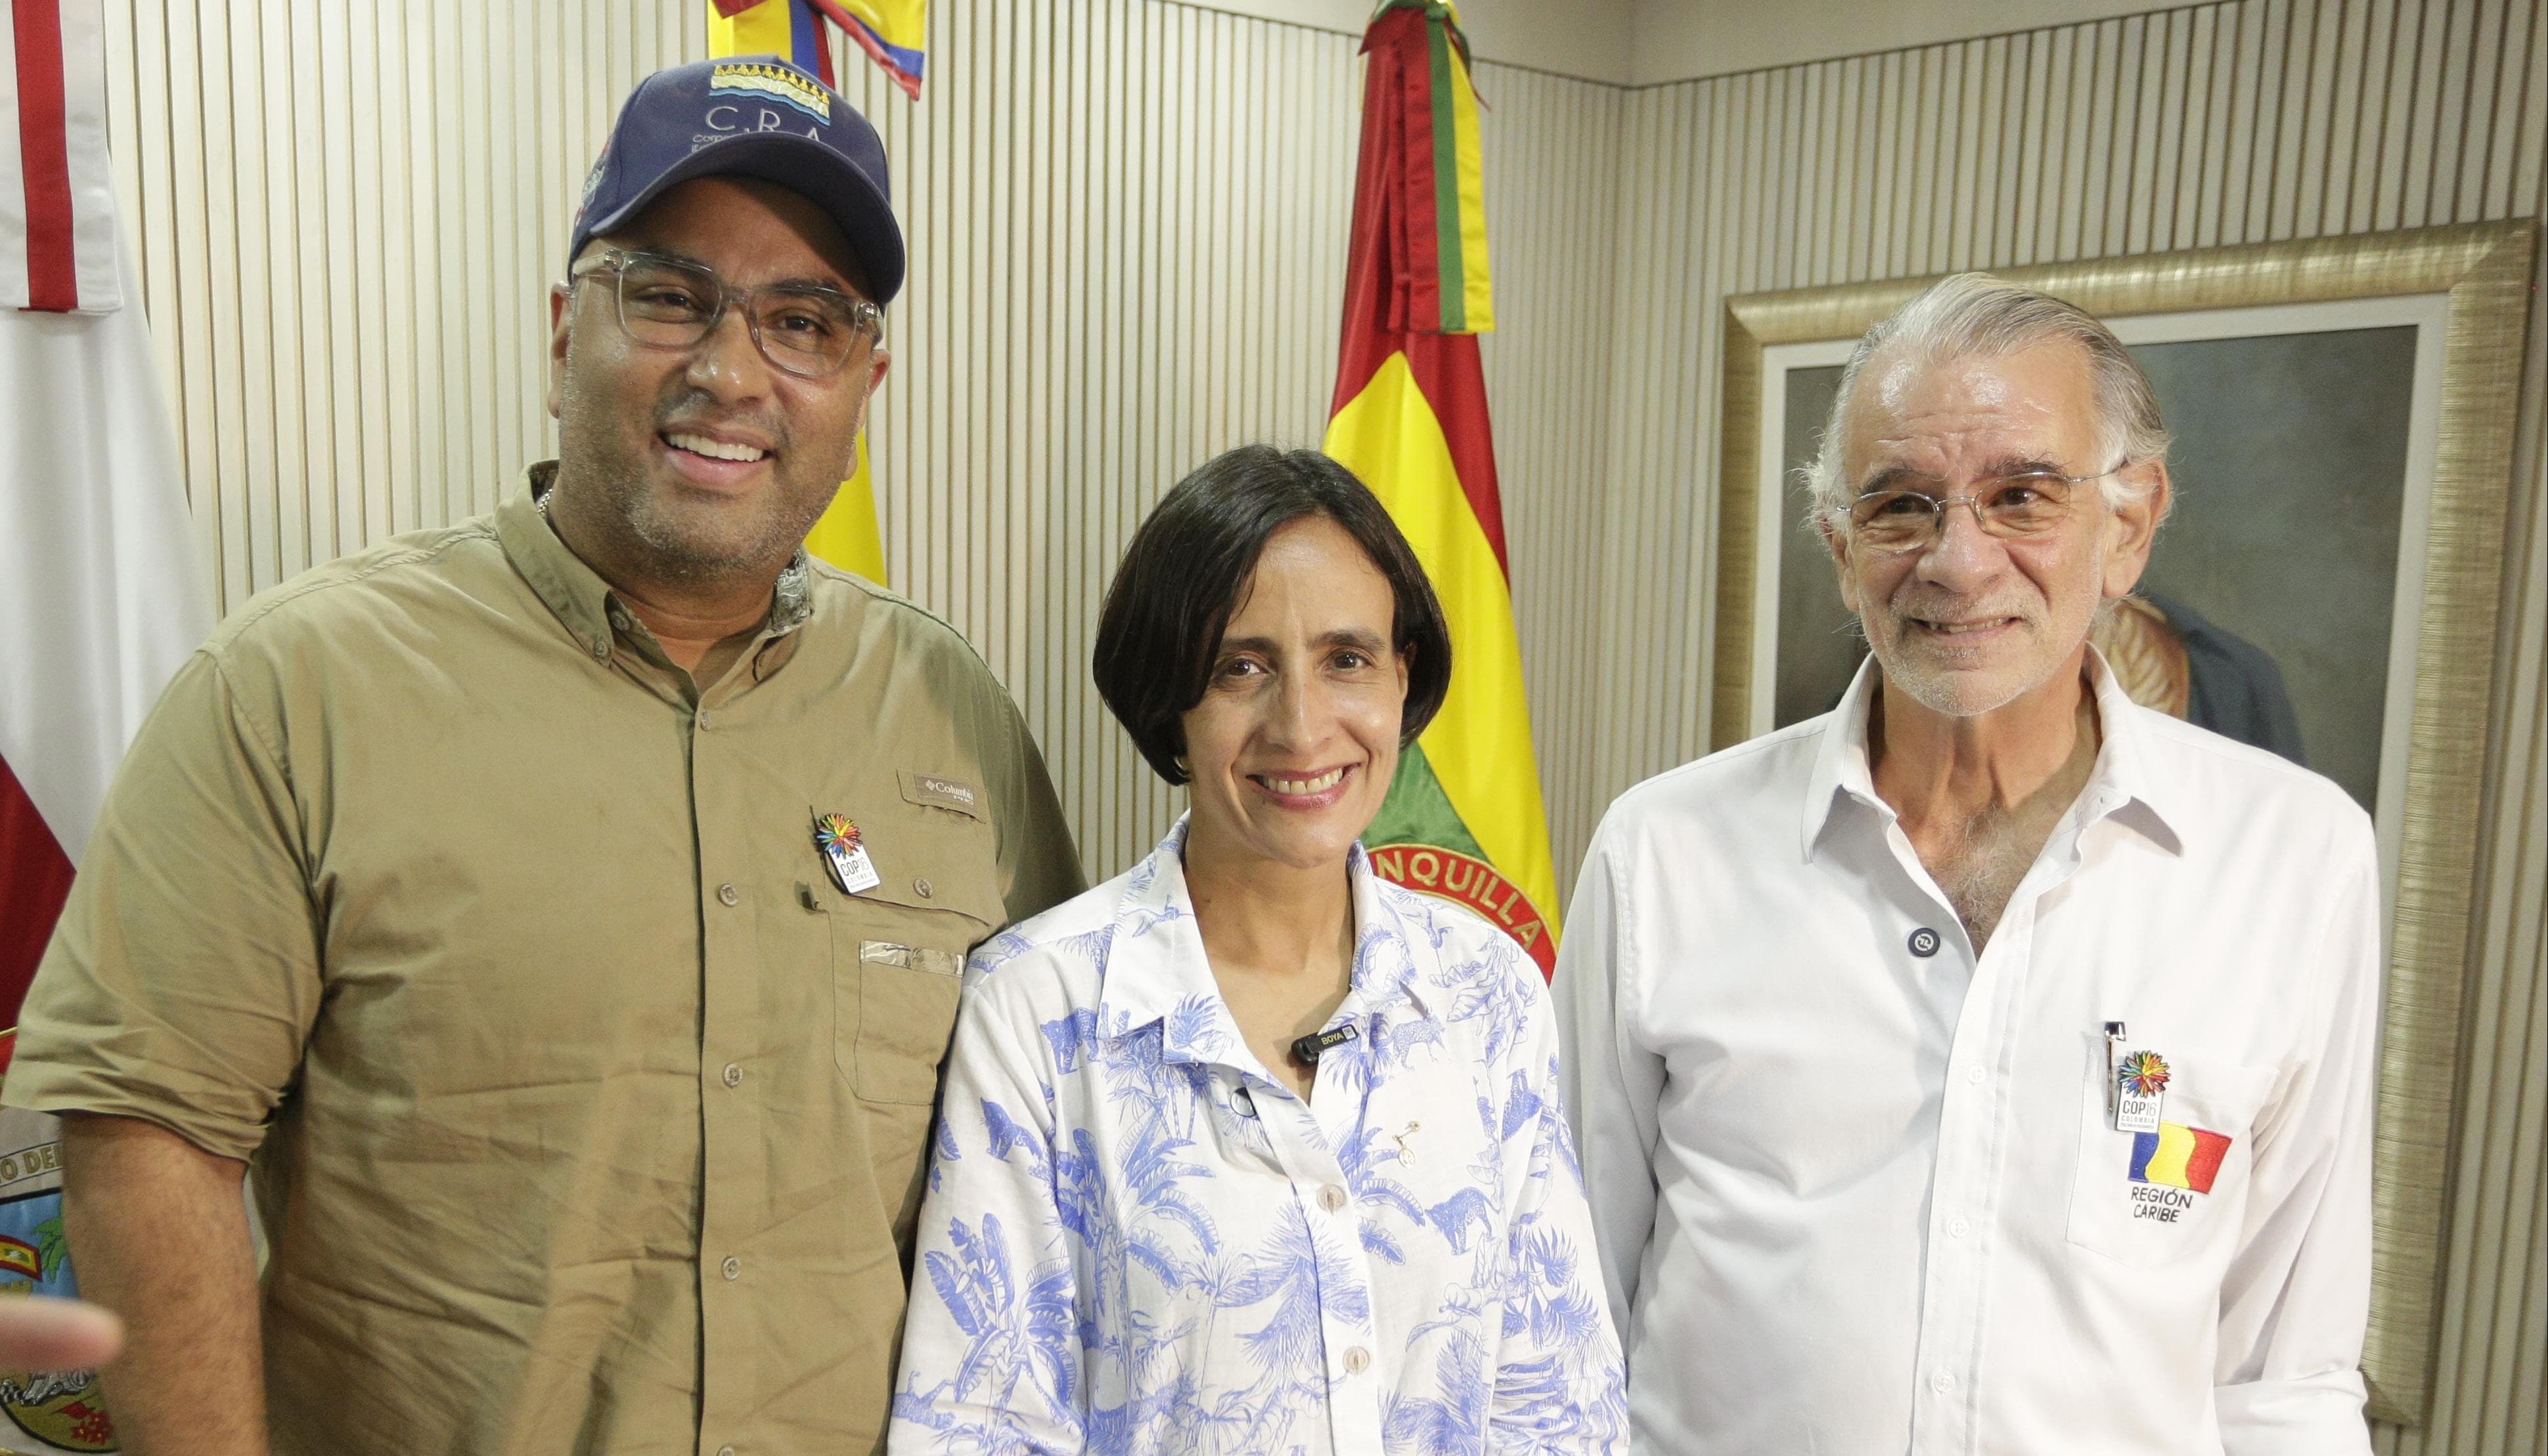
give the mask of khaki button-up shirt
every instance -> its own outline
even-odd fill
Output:
[[[179,673],[122,769],[26,1009],[4,1095],[11,1106],[136,1117],[249,1164],[271,1244],[262,1316],[274,1445],[284,1453],[847,1452],[881,1446],[937,1082],[967,950],[1000,926],[1075,894],[1083,879],[1043,765],[1010,699],[954,629],[914,606],[802,558],[781,580],[767,626],[714,684],[695,684],[549,528],[526,491],[489,517],[408,537],[309,574],[248,603]],[[828,872],[812,820],[834,813],[854,823],[876,883],[852,894]]]

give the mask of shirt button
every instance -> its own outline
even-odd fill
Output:
[[[1967,1081],[1972,1084],[1979,1085],[1987,1078],[1987,1068],[1978,1061],[1968,1066],[1966,1074]]]
[[[1932,1390],[1942,1395],[1952,1391],[1956,1383],[1954,1374],[1942,1371],[1932,1375],[1931,1382]]]
[[[722,1079],[725,1086],[729,1088],[739,1087],[745,1075],[742,1068],[738,1063],[728,1062],[722,1070]]]
[[[1234,1087],[1230,1095],[1230,1106],[1240,1117],[1251,1118],[1255,1115],[1252,1097],[1245,1087]]]
[[[719,1447],[716,1456],[737,1456],[736,1448],[732,1444]]]
[[[730,1281],[739,1279],[742,1271],[742,1261],[737,1256],[728,1256],[722,1262],[720,1267],[723,1277]]]
[[[610,658],[610,645],[607,638],[595,638],[592,645],[592,652],[596,661],[605,662]]]
[[[1321,1207],[1330,1213],[1339,1211],[1345,1207],[1348,1201],[1348,1195],[1342,1187],[1331,1184],[1321,1188],[1319,1195],[1319,1200]]]
[[[694,714],[694,726],[699,731],[709,731],[712,726],[712,714],[704,709]]]
[[[1960,1215],[1953,1219],[1948,1227],[1951,1237],[1959,1239],[1967,1235],[1970,1230],[1970,1226],[1968,1220]]]
[[[934,888],[930,880],[925,877],[915,878],[914,889],[918,896],[925,899],[933,896]]]
[[[1908,949],[1914,956],[1925,958],[1938,955],[1943,943],[1940,934],[1929,927],[1920,927],[1912,932],[1908,939]]]
[[[740,895],[736,887],[729,882],[720,885],[717,890],[717,897],[722,904],[731,907],[739,903]]]
[[[1353,1346],[1344,1352],[1342,1363],[1347,1375],[1358,1375],[1367,1370],[1370,1364],[1370,1354],[1363,1346]]]

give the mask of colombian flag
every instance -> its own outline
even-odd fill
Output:
[[[1448,619],[1456,663],[1449,694],[1437,717],[1403,758],[1383,810],[1366,837],[1375,869],[1385,878],[1464,903],[1507,930],[1547,973],[1555,965],[1555,880],[1527,713],[1478,336],[1493,327],[1476,93],[1454,4],[1384,0],[1365,34],[1366,88],[1337,386],[1324,450],[1358,476],[1388,507],[1427,572]]]
[[[923,76],[927,0],[809,0],[866,51],[872,60],[889,73],[905,94],[917,101]]]
[[[711,56],[775,54],[838,88],[824,20],[840,26],[873,53],[908,94],[917,97],[921,64],[920,40],[925,28],[926,0],[879,4],[852,3],[847,10],[832,0],[710,0],[709,52]],[[887,581],[864,431],[857,437],[854,471],[806,537],[806,549],[816,557],[883,586]],[[879,52],[875,33],[863,27],[851,12],[894,13],[910,43],[908,50],[886,46],[898,60]]]
[[[2129,1175],[2134,1182],[2174,1187],[2208,1195],[2232,1139],[2225,1135],[2162,1121],[2158,1132],[2136,1134]]]

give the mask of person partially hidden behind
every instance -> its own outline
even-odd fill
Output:
[[[2360,1360],[2370,1279],[2370,1121],[2380,970],[2378,860],[2369,819],[2336,784],[2280,759],[2133,703],[2088,641],[2093,620],[2135,587],[2170,500],[2164,428],[2146,378],[2108,328],[2071,305],[1976,274],[1940,282],[1865,335],[1847,367],[1812,479],[1818,519],[1873,655],[1836,710],[1663,774],[1620,797],[1591,844],[1555,973],[1568,1090],[1613,1313],[1626,1335],[1633,1442],[1658,1456],[1935,1452],[2082,1456],[2338,1456],[2369,1451]]]
[[[2260,647],[2212,622],[2180,600],[2142,592],[2113,603],[2099,618],[2090,639],[2133,701],[2162,711],[2237,741],[2265,749],[2306,768],[2308,762],[2298,716],[2276,661]]]
[[[1556,1037],[1540,976],[1518,945],[1468,910],[1386,883],[1357,844],[1387,793],[1399,756],[1442,703],[1453,668],[1449,635],[1429,583],[1383,505],[1341,466],[1313,452],[1247,447],[1212,460],[1167,494],[1132,541],[1100,615],[1095,663],[1098,689],[1162,778],[1189,786],[1191,811],[1128,872],[975,951],[948,1073],[889,1449],[898,1456],[1006,1453],[1624,1453],[1625,1417],[1617,1342],[1595,1283],[1582,1183],[1557,1100]]]
[[[851,467],[856,429],[887,367],[879,317],[905,275],[878,140],[837,94],[774,60],[678,66],[637,87],[601,154],[549,306],[561,456],[490,515],[393,541],[264,592],[231,616],[174,680],[124,764],[27,1004],[6,1101],[63,1115],[68,1231],[87,1294],[125,1317],[130,1347],[104,1374],[130,1456],[650,1453],[869,1451],[881,1444],[929,1124],[966,952],[1002,925],[1077,893],[1083,880],[1039,756],[1007,694],[950,626],[805,555],[799,544]],[[239,1190],[245,1164],[271,1244],[260,1292]]]

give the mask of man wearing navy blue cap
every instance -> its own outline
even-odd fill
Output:
[[[124,1316],[131,1338],[105,1380],[129,1454],[614,1453],[852,1452],[881,1449],[937,1076],[970,946],[1080,889],[1082,875],[1040,758],[1008,696],[952,627],[875,587],[807,559],[800,543],[848,471],[866,404],[887,370],[881,318],[905,272],[882,152],[867,123],[808,75],[765,57],[679,66],[640,84],[592,173],[551,308],[560,453],[492,515],[396,540],[264,592],[230,617],[173,682],[126,761],[26,1008],[5,1100],[65,1116],[66,1214],[87,1295]],[[246,1169],[271,1242],[260,1289],[237,1188]]]

